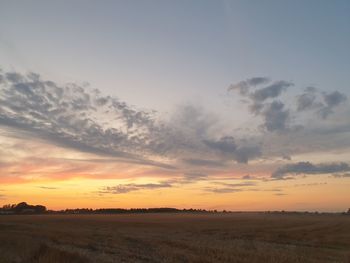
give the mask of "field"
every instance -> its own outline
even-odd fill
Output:
[[[260,262],[266,263],[270,262],[281,263],[298,262],[302,263],[313,262],[317,263],[328,262],[350,262],[350,216],[342,215],[290,214],[234,213],[203,214],[187,213],[165,214],[134,214],[112,215],[42,215],[0,216],[0,263],[18,262],[23,263],[37,263],[110,262],[241,262],[249,263]]]

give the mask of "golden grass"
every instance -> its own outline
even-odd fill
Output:
[[[311,262],[318,263],[331,262],[350,263],[350,216],[328,215],[256,214],[252,213],[222,214],[143,214],[109,215],[56,215],[4,216],[0,217],[0,263],[31,263],[132,262],[224,262],[251,263],[258,262],[269,263],[305,263]]]

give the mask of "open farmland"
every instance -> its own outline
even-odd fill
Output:
[[[69,262],[245,262],[342,262],[346,263],[350,262],[350,216],[343,215],[279,214],[244,213],[210,214],[180,213],[161,214],[90,215],[40,215],[0,216],[0,263],[16,262],[23,263],[38,262],[42,263]]]

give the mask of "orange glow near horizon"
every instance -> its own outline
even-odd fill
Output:
[[[332,177],[330,174],[324,175],[297,176],[292,180],[272,180],[271,174],[279,165],[279,161],[261,160],[253,161],[248,164],[232,162],[224,167],[194,167],[174,168],[160,167],[153,163],[147,164],[138,164],[119,159],[106,158],[53,145],[41,140],[34,140],[28,141],[20,138],[2,135],[0,138],[1,148],[10,150],[0,152],[2,158],[0,164],[0,205],[12,204],[24,201],[29,203],[46,205],[49,209],[57,210],[69,208],[132,208],[165,207],[226,210],[239,211],[291,210],[306,211],[345,211],[350,201],[348,190],[350,186],[349,177],[339,178]],[[306,158],[316,161],[333,160],[337,158],[346,159],[348,155],[344,152],[335,157],[331,154],[321,154]],[[306,156],[296,155],[294,160],[303,160]],[[184,165],[175,161],[171,165],[179,167]]]
[[[315,179],[311,178],[296,179],[291,186],[283,182],[267,182],[241,188],[236,192],[218,193],[204,190],[213,187],[213,181],[216,187],[221,183],[225,184],[229,181],[212,180],[173,186],[168,188],[160,189],[144,189],[115,194],[111,193],[100,193],[101,189],[107,186],[134,184],[158,183],[160,178],[124,179],[106,179],[102,180],[92,179],[74,178],[70,180],[46,182],[33,182],[22,184],[11,184],[1,188],[8,198],[0,200],[0,204],[15,203],[23,201],[35,204],[42,204],[53,210],[69,208],[110,208],[114,207],[125,208],[167,207],[213,209],[239,211],[296,210],[343,211],[347,206],[350,200],[348,195],[349,183],[340,182],[339,179],[332,179],[325,183],[315,183],[322,182],[322,178]],[[228,183],[236,184],[245,183],[240,180],[233,180]]]

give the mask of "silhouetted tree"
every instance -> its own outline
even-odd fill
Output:
[[[30,205],[25,202],[21,202],[16,205],[9,205],[11,204],[5,205],[3,206],[2,210],[9,211],[16,214],[22,214],[27,213],[38,214],[45,213],[46,211],[46,207],[41,205]]]

